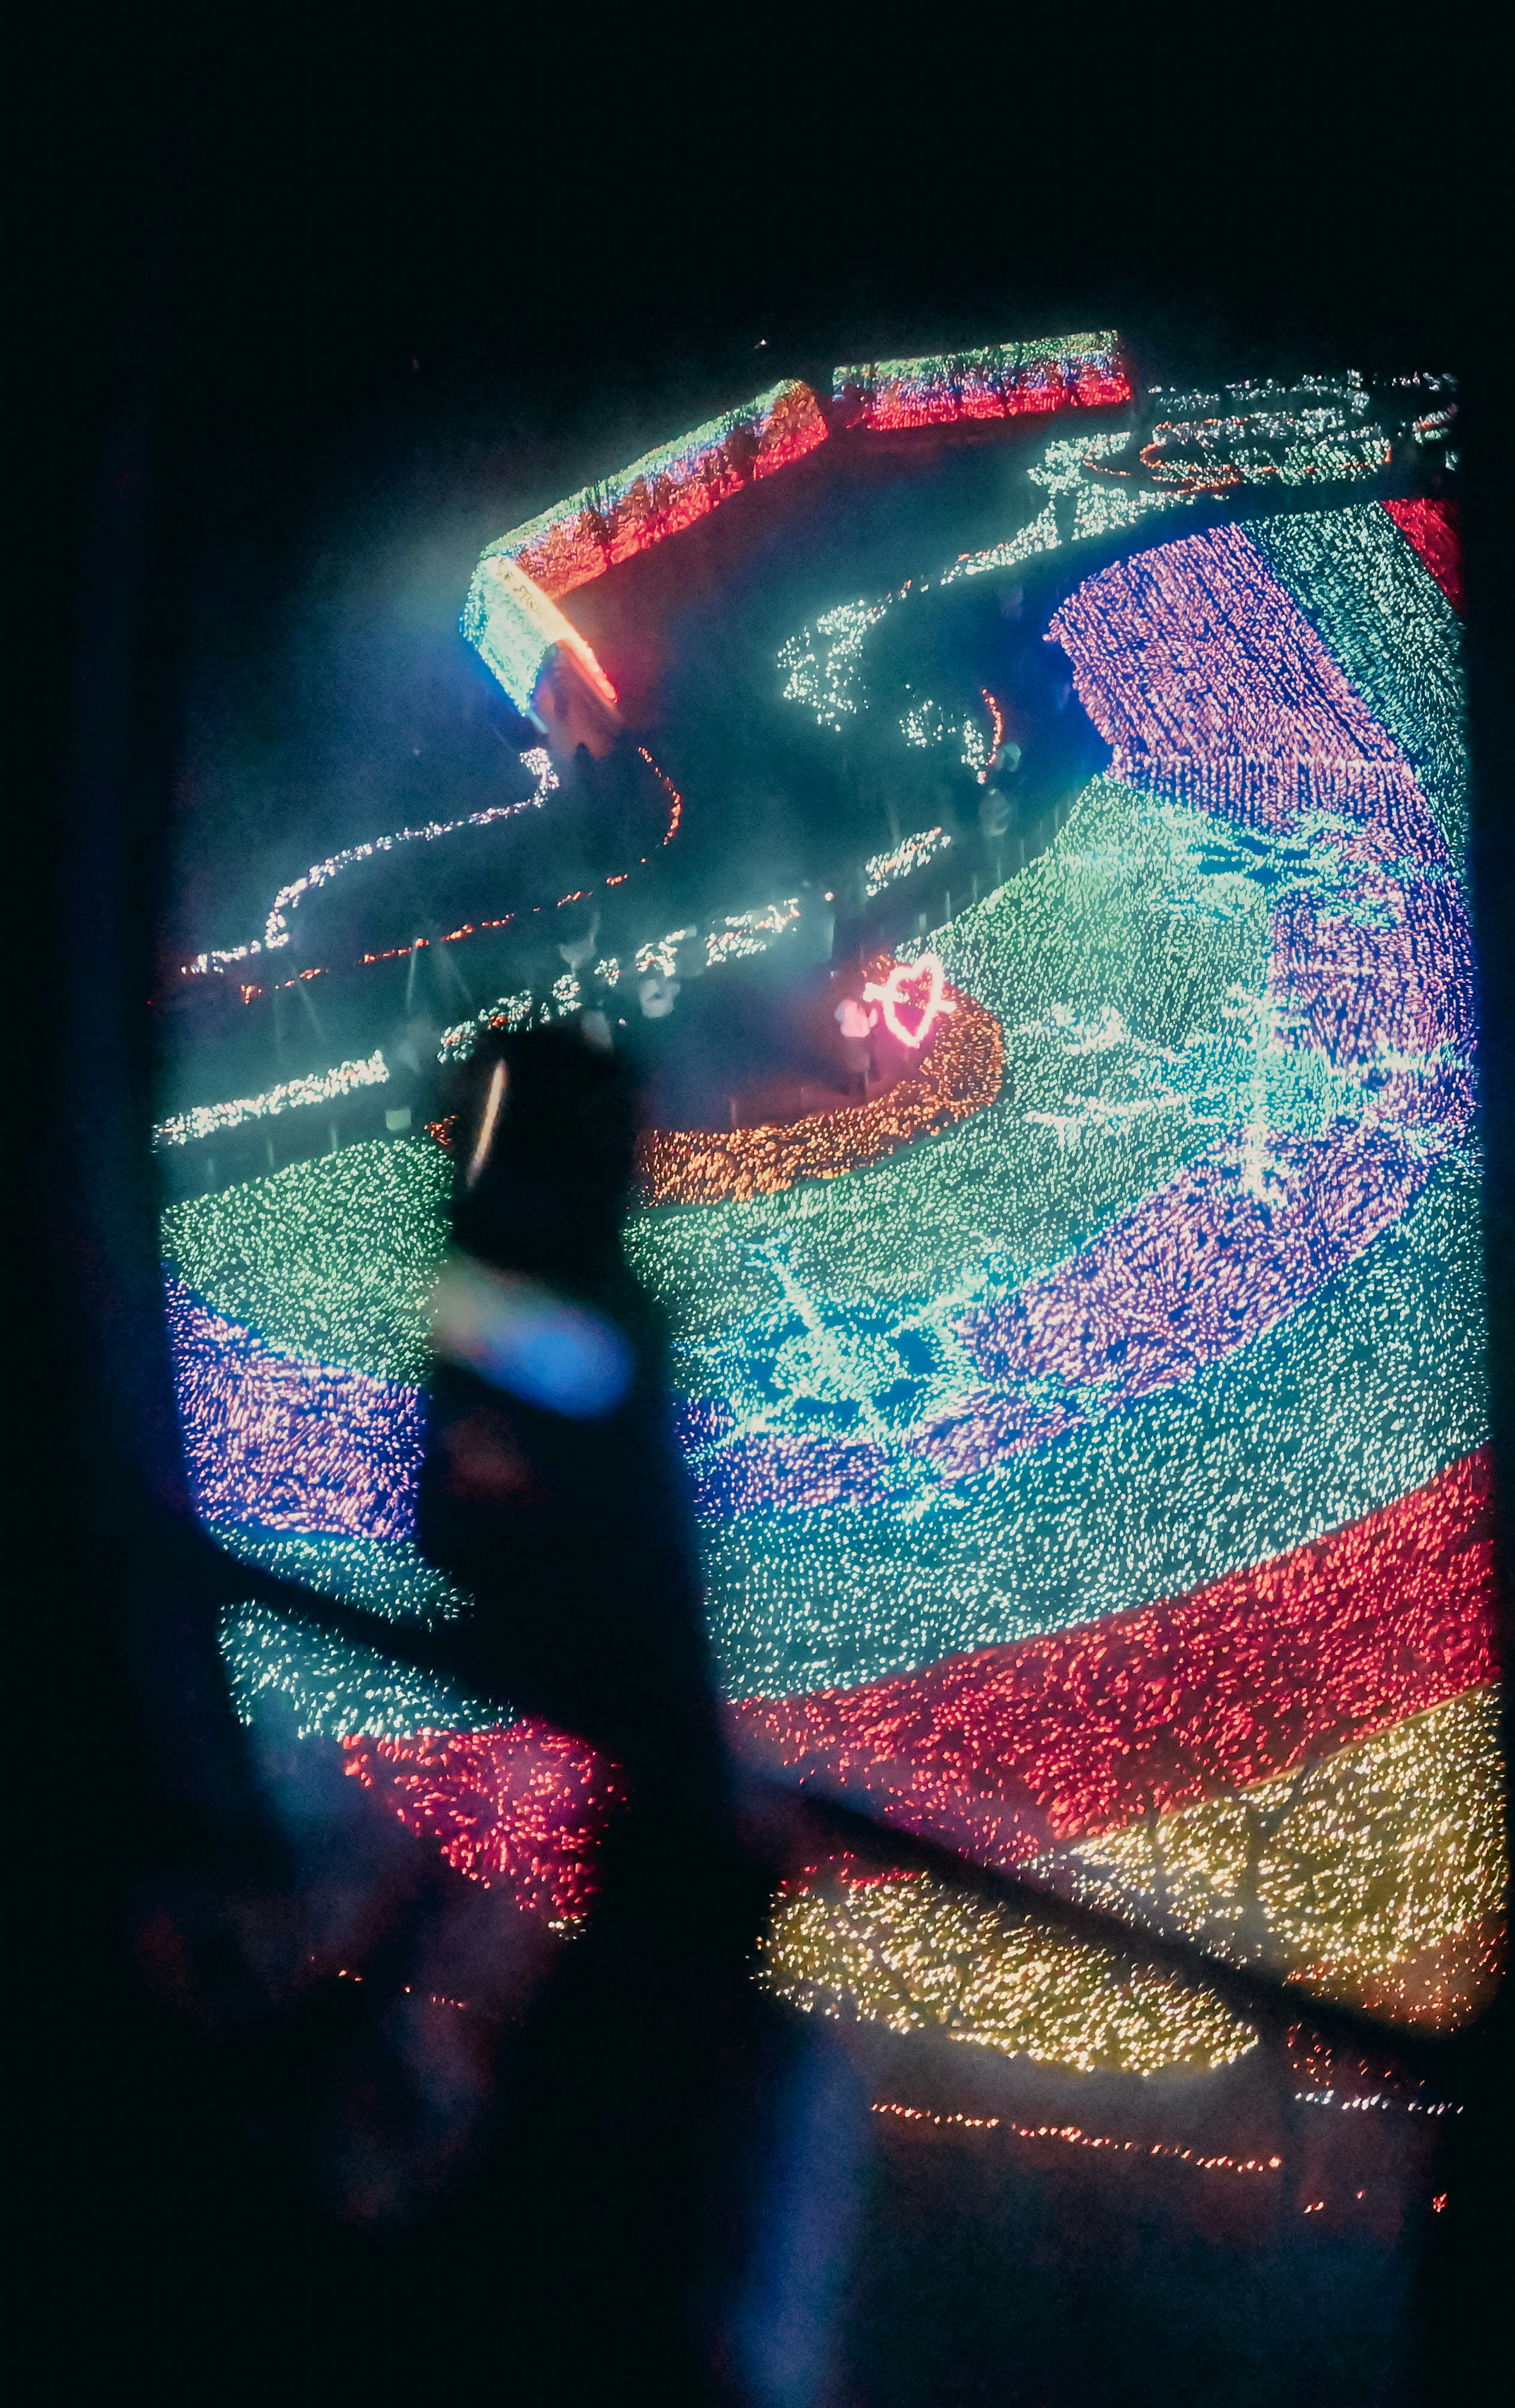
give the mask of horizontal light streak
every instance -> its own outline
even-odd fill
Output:
[[[249,1121],[275,1117],[296,1108],[336,1100],[361,1089],[386,1083],[391,1077],[380,1048],[364,1060],[346,1061],[329,1070],[282,1082],[257,1096],[192,1109],[155,1125],[151,1137],[155,1150],[185,1144],[233,1129]]]

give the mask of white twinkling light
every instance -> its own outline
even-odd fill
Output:
[[[168,1118],[153,1127],[152,1140],[155,1148],[182,1145],[239,1125],[246,1121],[277,1116],[293,1109],[337,1099],[362,1088],[387,1083],[390,1074],[380,1049],[365,1059],[344,1062],[330,1070],[283,1082],[254,1096],[238,1098],[215,1105],[197,1107]]]

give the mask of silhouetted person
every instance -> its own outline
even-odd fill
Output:
[[[631,1175],[636,1095],[627,1061],[569,1023],[492,1041],[467,1066],[457,1122],[453,1252],[439,1288],[419,1531],[425,1551],[476,1597],[474,1660],[493,1694],[585,1738],[620,1766],[628,1800],[613,1817],[599,1859],[600,1895],[502,2066],[499,2114],[475,2179],[449,2210],[460,2253],[508,2270],[534,2312],[563,2332],[561,2367],[569,2385],[655,2364],[663,2397],[700,2397],[742,2281],[794,2043],[751,1980],[750,1955],[765,1914],[770,1878],[737,1833],[721,1716],[704,1635],[696,1560],[664,1387],[660,1322],[623,1258],[620,1234]],[[592,2206],[597,2238],[587,2264],[572,2239]]]
[[[630,1186],[636,1120],[636,1085],[625,1055],[586,1038],[575,1021],[491,1040],[466,1066],[457,1121],[452,1256],[439,1293],[418,1530],[422,1549],[478,1598],[474,1656],[499,1694],[614,1756],[639,1791],[719,1810],[725,1798],[724,1753],[703,1625],[697,1563],[664,1382],[659,1318],[627,1266],[620,1239]]]

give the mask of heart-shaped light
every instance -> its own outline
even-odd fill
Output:
[[[910,963],[895,963],[884,983],[866,982],[864,991],[865,999],[880,1003],[885,1024],[892,1034],[908,1048],[918,1049],[924,1041],[939,1013],[955,1011],[955,1004],[945,996],[945,968],[938,954],[927,952]],[[913,1034],[899,1022],[898,1006],[902,1003],[922,1012],[920,1022]],[[928,988],[923,1003],[908,992],[925,979]]]

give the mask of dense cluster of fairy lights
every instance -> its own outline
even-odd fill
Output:
[[[594,1891],[598,1842],[622,1792],[618,1772],[580,1742],[539,1722],[523,1720],[503,1728],[424,1732],[410,1738],[352,1734],[345,1739],[346,1771],[379,1796],[406,1826],[436,1841],[452,1868],[485,1886],[504,1885],[523,1911],[542,1913],[560,1928],[580,1919]]]
[[[950,845],[951,838],[940,825],[909,836],[891,850],[869,857],[863,866],[864,893],[869,900],[922,867]]]
[[[1425,1487],[1286,1556],[1249,1568],[1180,1598],[853,1687],[780,1699],[750,1698],[736,1710],[750,1742],[804,1778],[865,1789],[893,1817],[958,1837],[976,1855],[1008,1865],[1046,1848],[1296,1771],[1355,1737],[1386,1729],[1468,1692],[1494,1670],[1487,1606],[1494,1578],[1485,1455],[1457,1462]]]
[[[534,716],[546,670],[557,660],[569,661],[602,705],[613,712],[618,699],[614,687],[585,639],[575,630],[555,603],[505,552],[486,552],[475,573],[463,620],[463,631],[521,713]]]
[[[1465,609],[1459,511],[1456,501],[1423,499],[1388,499],[1383,507],[1460,615]]]
[[[1152,394],[1152,402],[1165,412],[1138,457],[1154,483],[1184,493],[1223,494],[1238,486],[1270,480],[1288,486],[1360,477],[1386,466],[1392,452],[1388,435],[1372,414],[1372,396],[1357,375],[1311,380],[1296,388],[1251,381],[1225,387],[1222,394]]]
[[[1051,2140],[1068,2146],[1145,2159],[1168,2159],[1191,2166],[1194,2171],[1229,2172],[1242,2175],[1278,2173],[1285,2162],[1279,2156],[1238,2157],[1173,2143],[1146,2143],[1091,2133],[1076,2124],[1026,2126],[1002,2116],[978,2117],[959,2112],[943,2113],[891,2101],[875,2101],[871,2112],[914,2124],[928,2124],[935,2128],[996,2131],[1025,2141]]]
[[[257,1096],[231,1100],[217,1105],[195,1107],[154,1125],[151,1141],[156,1149],[181,1145],[235,1128],[246,1122],[278,1116],[290,1110],[341,1098],[360,1089],[386,1083],[390,1076],[381,1050],[378,1049],[366,1059],[346,1061],[330,1070],[281,1082]]]
[[[1506,1877],[1495,1699],[1484,1687],[1285,1777],[1141,1823],[1076,1852],[1090,1875],[1072,1885],[1101,1903],[1139,1908],[1239,1962],[1256,1961],[1399,2018],[1443,2026],[1480,2004],[1499,1966],[1496,1927]],[[956,2038],[1063,2062],[1149,2072],[1168,2062],[1198,2062],[1226,2030],[1213,2063],[1238,2053],[1250,2036],[1199,1990],[1146,1983],[1096,1947],[1053,1939],[1031,1917],[974,1900],[919,1875],[803,1885],[780,1904],[768,1942],[770,1978],[799,2005],[837,2013],[841,2007],[900,2030],[944,2024]]]
[[[1399,522],[1396,505],[1363,505],[1329,512],[1292,513],[1253,523],[1248,536],[1273,571],[1299,595],[1312,624],[1354,687],[1372,696],[1376,714],[1416,773],[1455,864],[1465,854],[1468,822],[1467,774],[1457,620],[1451,602]]]
[[[970,352],[880,362],[835,369],[833,382],[836,409],[844,423],[882,431],[1042,412],[1070,406],[1098,407],[1129,400],[1131,393],[1112,332],[1008,344]]]
[[[502,559],[514,565],[544,595],[561,596],[702,518],[736,493],[804,457],[827,437],[826,422],[815,396],[806,385],[791,380],[778,384],[750,402],[641,456],[617,474],[569,496],[501,538],[486,551],[479,567]]]
[[[673,1311],[681,1425],[704,1529],[713,1627],[744,1745],[1002,1863],[1034,1859],[1048,1876],[1391,2013],[1451,2022],[1479,2000],[1496,1963],[1502,1855],[1493,1729],[1472,1063],[1452,519],[1431,504],[1310,511],[1158,543],[1146,521],[1188,498],[1144,483],[1129,431],[1049,445],[1034,475],[1047,499],[1020,536],[955,563],[939,582],[1131,526],[1147,547],[1079,587],[1055,624],[1087,710],[1115,752],[1045,855],[933,939],[956,1008],[909,1077],[878,1101],[788,1129],[661,1136],[629,1250]],[[364,1148],[179,1211],[168,1232],[182,1406],[202,1510],[244,1550],[299,1547],[395,1612],[413,1592],[414,1385],[425,1362],[422,1297],[445,1239],[447,1160],[425,1140]],[[917,1879],[846,1879],[806,1883],[783,1899],[767,1948],[768,1976],[802,2003],[1086,2066],[1225,2063],[1251,2037],[1220,2004]],[[531,1736],[475,1730],[381,1675],[280,1658],[275,1616],[237,1623],[242,1687],[296,1694],[304,1726],[346,1735],[392,1804],[479,1878],[538,1883],[532,1901],[571,1917],[579,1791],[604,1791],[594,1768],[503,1771],[488,1750],[531,1749]],[[863,707],[866,636],[911,588],[831,613],[785,652],[789,693],[838,730]],[[952,1062],[954,1111],[871,1147],[865,1125]],[[1266,392],[1215,413],[1247,420],[1279,472]],[[973,399],[972,378],[925,363],[911,391]],[[914,408],[906,380],[880,378],[878,409]],[[693,928],[650,950],[667,977]]]
[[[1013,1261],[1003,1307],[973,1299],[946,1334],[968,1344],[979,1371],[1011,1372],[1018,1393],[1009,1409],[987,1398],[949,1448],[929,1425],[892,1484],[876,1416],[845,1453],[842,1444],[787,1446],[736,1430],[721,1443],[728,1463],[740,1447],[744,1500],[758,1502],[753,1473],[767,1455],[769,1498],[783,1512],[843,1500],[918,1502],[926,1462],[968,1477],[993,1460],[1087,1430],[1096,1445],[1117,1407],[1193,1380],[1301,1311],[1380,1233],[1398,1224],[1466,1129],[1468,1014],[1465,920],[1435,829],[1403,758],[1351,697],[1308,626],[1242,538],[1217,536],[1136,563],[1159,624],[1193,611],[1183,580],[1232,579],[1231,611],[1208,638],[1208,661],[1174,640],[1184,677],[1230,679],[1231,708],[1248,699],[1236,659],[1274,618],[1274,652],[1251,671],[1263,759],[1252,785],[1278,789],[1280,739],[1323,737],[1322,757],[1293,762],[1294,786],[1312,778],[1334,794],[1378,785],[1391,818],[1383,834],[1342,814],[1254,813],[1126,806],[1127,829],[1170,841],[1166,894],[1149,895],[1122,963],[1104,965],[1102,1009],[1081,1012],[1065,998],[1008,1027],[1021,1125],[1102,1175],[1127,1147],[1168,1152],[1170,1176],[1135,1175],[1085,1204],[1047,1238],[1069,1267],[1029,1280]],[[854,1209],[866,1217],[865,1329],[878,1333],[877,1296],[895,1250],[919,1273],[923,1233],[875,1187]],[[1243,955],[1249,933],[1265,939],[1250,979],[1208,984],[1208,1023],[1164,1031],[1153,1016],[1210,952]],[[1060,840],[1047,882],[1073,868],[1145,867],[1133,845],[1095,845],[1079,812]],[[1193,728],[1165,730],[1185,781],[1216,789],[1227,776],[1225,722],[1208,760]],[[1065,1093],[1036,1094],[1022,1068],[1038,1038],[1057,1044]],[[1017,1182],[1010,1211],[1051,1179],[1066,1197],[1073,1167],[1045,1156]],[[793,1232],[790,1251],[816,1259],[817,1223],[853,1209],[845,1193]],[[1138,658],[1147,631],[1127,625],[1093,662]],[[1303,732],[1282,708],[1270,733],[1266,690],[1304,693]],[[1126,743],[1126,774],[1153,780],[1155,745]],[[964,988],[997,1004],[988,963],[959,979]],[[706,1289],[687,1260],[691,1239],[671,1232],[686,1288]],[[963,945],[1000,901],[960,922],[944,946]],[[1414,1448],[1406,1448],[1410,1480],[1389,1473],[1373,1504],[1413,1484]],[[1091,911],[1079,895],[1080,951],[1098,953]],[[1201,1276],[1205,1245],[1213,1246],[1223,1284]],[[1132,1340],[1133,1298],[1156,1295]],[[1174,608],[1153,560],[1177,569]],[[771,1634],[771,1558],[760,1612]],[[816,1475],[808,1492],[795,1474],[808,1456]],[[1036,885],[1018,879],[1009,893],[1029,901]],[[1354,996],[1344,1022],[1338,1000],[1343,980]],[[719,1292],[721,1274],[708,1259],[698,1267]],[[1107,825],[1121,796],[1104,789]],[[1165,1288],[1192,1301],[1162,1309]],[[1102,1323],[1111,1341],[1090,1359]],[[1087,678],[1096,718],[1105,698]],[[771,1384],[761,1409],[773,1429]]]
[[[230,1323],[179,1281],[170,1280],[165,1294],[189,1476],[197,1509],[208,1522],[401,1541],[411,1536],[422,1440],[422,1418],[418,1392],[407,1385],[307,1360],[271,1346],[257,1331]]]
[[[333,1640],[250,1602],[234,1608],[222,1619],[222,1642],[236,1709],[246,1722],[255,1723],[275,1696],[293,1715],[299,1737],[344,1741],[353,1733],[383,1737],[476,1725],[499,1712],[446,1681],[422,1675],[381,1650]],[[301,1546],[276,1539],[250,1540],[245,1530],[229,1529],[220,1534],[235,1554],[305,1581],[340,1583],[350,1598],[399,1622],[407,1618],[393,1600],[416,1584],[409,1565],[378,1562],[372,1544],[357,1566],[338,1564],[308,1540]]]
[[[269,1349],[316,1365],[345,1365],[352,1376],[416,1385],[427,1375],[427,1301],[447,1244],[453,1170],[436,1144],[419,1138],[396,1143],[364,1141],[291,1166],[269,1177],[168,1207],[161,1228],[164,1250],[184,1289],[234,1326],[264,1333]]]
[[[1065,1938],[1026,1911],[982,1899],[926,1874],[858,1880],[844,1869],[785,1885],[764,1942],[763,1975],[779,1993],[805,2011],[836,2015],[844,2010],[898,2032],[937,2028],[958,2042],[1083,2070],[1150,2073],[1175,2064],[1206,2071],[1232,2062],[1256,2043],[1256,2034],[1213,1995],[1101,1947]]]
[[[637,1145],[637,1174],[644,1204],[707,1204],[716,1198],[740,1200],[792,1190],[806,1181],[840,1179],[990,1107],[1000,1090],[1004,1054],[997,1022],[965,996],[918,1065],[883,1095],[862,1106],[808,1114],[793,1123],[730,1131],[653,1131]]]
[[[1442,2025],[1477,2001],[1494,1967],[1482,1959],[1502,1903],[1507,1874],[1495,1689],[1485,1684],[1265,1783],[1215,1797],[1079,1845],[1073,1854],[1091,1878],[1076,1883],[1085,1893],[1103,1889],[1200,1937],[1221,1955],[1272,1962],[1297,1979],[1409,2019]]]

